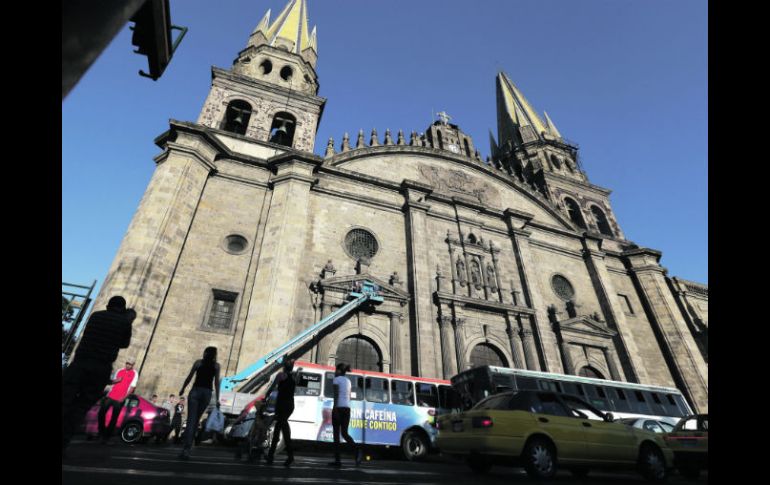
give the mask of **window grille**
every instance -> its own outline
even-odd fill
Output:
[[[345,245],[348,252],[353,258],[357,260],[360,258],[373,258],[379,250],[377,241],[371,232],[361,229],[353,229],[345,236]]]
[[[224,330],[229,330],[232,324],[235,305],[237,294],[218,290],[214,290],[214,299],[210,311],[207,326],[213,329]]]
[[[564,277],[560,275],[555,275],[552,279],[552,286],[555,293],[561,298],[565,300],[572,300],[574,296],[574,289],[569,281]]]

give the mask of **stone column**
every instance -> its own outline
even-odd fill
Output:
[[[627,251],[622,255],[627,258],[641,300],[650,319],[673,377],[678,386],[689,399],[697,413],[708,413],[708,368],[681,314],[676,311],[677,307],[672,294],[667,286],[664,278],[665,270],[659,264],[660,252],[644,248]]]
[[[509,314],[506,314],[506,331],[509,341],[515,368],[524,369],[526,365],[523,355],[523,350],[520,338],[517,338],[517,326],[511,321],[513,317]]]
[[[465,318],[455,318],[455,344],[458,373],[466,370],[468,364],[465,360],[464,355],[466,351],[465,337],[464,332],[465,322]]]
[[[618,381],[623,380],[619,372],[615,362],[614,349],[609,349],[605,347],[602,350],[609,369],[611,375],[611,379]]]
[[[391,373],[402,373],[403,371],[401,363],[400,354],[401,350],[400,325],[403,315],[397,312],[389,312],[390,326],[390,342],[391,364]]]
[[[563,340],[564,339],[560,337],[559,342],[562,354],[563,361],[564,367],[564,373],[570,375],[574,375],[576,372],[575,366],[570,354],[570,343]]]
[[[295,153],[287,153],[271,160],[271,165],[276,173],[271,179],[273,195],[266,225],[266,232],[257,269],[246,322],[238,368],[240,370],[266,353],[284,343],[299,330],[295,318],[296,300],[301,277],[301,264],[306,242],[310,188],[315,181],[313,174],[316,167],[322,163],[322,159],[313,155],[299,155]]]
[[[453,338],[452,331],[451,317],[447,316],[442,316],[439,320],[441,339],[441,347],[443,378],[447,380],[459,372],[457,366],[456,362],[453,356],[455,353],[452,344]]]
[[[164,152],[155,158],[157,166],[128,228],[101,288],[93,303],[93,311],[101,311],[105,309],[110,298],[116,295],[122,295],[127,301],[127,307],[135,309],[137,316],[133,323],[131,345],[120,352],[117,362],[125,362],[125,356],[136,358],[138,371],[142,371],[145,357],[150,348],[162,311],[169,288],[173,281],[178,261],[181,256],[188,233],[193,222],[209,176],[216,171],[212,162],[216,154],[215,150],[196,135],[176,131],[172,124],[172,131],[177,136],[173,142],[170,135],[164,139]]]
[[[526,306],[535,310],[535,314],[532,318],[533,330],[538,338],[537,347],[542,358],[543,370],[550,372],[558,372],[562,369],[562,365],[558,350],[555,333],[548,326],[549,321],[539,283],[535,276],[536,268],[529,241],[532,232],[521,229],[533,216],[511,209],[507,209],[504,213],[520,274],[520,278],[522,285],[522,291]]]
[[[532,331],[528,329],[521,329],[521,338],[523,343],[523,347],[526,365],[526,368],[530,370],[540,370],[537,354]]]
[[[632,382],[649,383],[649,378],[643,360],[628,326],[617,292],[608,273],[604,259],[605,253],[600,250],[601,239],[591,237],[586,234],[582,239],[584,259],[596,294],[609,327],[618,332],[616,346],[620,352],[621,362],[626,377]]]
[[[435,320],[433,315],[432,284],[432,270],[428,256],[431,243],[426,225],[427,213],[431,207],[424,201],[432,191],[432,187],[415,181],[403,180],[401,187],[406,200],[403,209],[406,221],[407,259],[409,275],[409,291],[413,299],[410,308],[411,331],[413,344],[411,355],[412,368],[411,373],[418,376],[434,376],[439,374],[440,361],[434,345],[435,337]]]

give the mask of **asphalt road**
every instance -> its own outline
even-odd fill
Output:
[[[94,441],[75,440],[69,447],[66,458],[62,460],[62,485],[136,485],[141,484],[186,485],[254,483],[280,483],[310,485],[321,484],[366,484],[385,485],[411,483],[426,485],[471,484],[534,484],[520,468],[494,467],[489,474],[482,476],[473,474],[465,464],[449,461],[437,455],[431,456],[427,462],[414,463],[395,458],[392,454],[370,453],[372,459],[355,468],[350,456],[341,469],[330,468],[327,464],[331,459],[330,450],[299,450],[291,468],[287,469],[282,466],[285,456],[279,453],[273,466],[234,461],[234,448],[220,446],[202,445],[193,449],[191,459],[185,462],[177,459],[180,449],[179,445],[147,443],[134,445],[116,443],[108,447]],[[552,480],[538,484],[641,484],[646,482],[633,472],[605,472],[592,470],[588,478],[582,480],[572,477],[569,472],[562,471]],[[698,482],[687,481],[675,474],[668,479],[669,484],[707,483],[707,478],[702,477]]]

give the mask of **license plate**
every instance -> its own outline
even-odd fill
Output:
[[[464,430],[463,423],[462,421],[456,421],[452,423],[452,428],[453,432],[461,432]]]

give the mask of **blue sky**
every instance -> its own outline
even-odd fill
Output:
[[[322,154],[331,135],[338,147],[344,132],[371,131],[424,131],[431,121],[431,113],[446,110],[486,157],[489,153],[488,129],[496,133],[495,74],[504,70],[539,112],[546,110],[564,137],[579,143],[583,165],[591,182],[613,190],[610,201],[627,239],[663,252],[662,264],[672,276],[708,283],[707,174],[708,99],[707,2],[703,0],[481,0],[476,2],[453,0],[391,1],[308,0],[311,27],[318,26],[320,95],[328,99],[316,140],[316,153]],[[157,83],[136,74],[147,67],[146,58],[132,53],[131,32],[125,27],[62,103],[62,280],[73,283],[102,282],[154,170],[153,156],[161,152],[152,140],[167,129],[169,118],[195,122],[210,87],[210,66],[228,68],[267,9],[276,17],[286,0],[171,0],[172,23],[190,28],[163,77]]]

